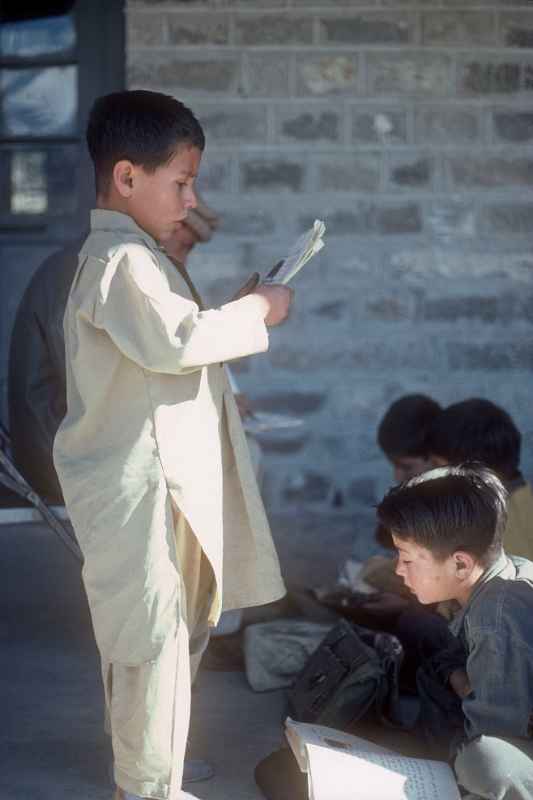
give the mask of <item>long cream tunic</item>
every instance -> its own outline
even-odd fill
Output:
[[[249,296],[215,310],[199,311],[185,282],[153,239],[127,215],[105,210],[92,211],[90,233],[80,253],[79,266],[71,288],[64,321],[67,370],[67,413],[54,442],[54,460],[68,511],[85,558],[83,574],[98,646],[105,661],[136,665],[156,658],[169,632],[176,628],[179,611],[179,581],[174,534],[173,506],[184,514],[212,566],[217,587],[209,616],[216,623],[221,610],[271,602],[285,593],[279,567],[235,402],[223,366],[224,361],[267,350],[269,340],[257,298]]]

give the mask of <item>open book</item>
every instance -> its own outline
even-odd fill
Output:
[[[412,758],[400,755],[361,738],[322,726],[295,722],[288,717],[285,724],[285,731],[288,742],[302,771],[308,773],[309,800],[460,800],[460,794],[451,768],[444,762]]]
[[[325,225],[323,221],[319,220],[315,220],[313,227],[300,236],[291,248],[287,256],[275,266],[265,278],[265,282],[273,282],[285,284],[289,282],[314,255],[321,250],[324,245],[323,238],[325,231]]]

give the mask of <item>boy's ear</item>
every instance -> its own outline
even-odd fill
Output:
[[[113,172],[113,181],[116,189],[122,197],[127,198],[131,197],[134,185],[134,177],[135,171],[134,166],[129,160],[121,160],[114,165]]]
[[[477,563],[472,554],[462,551],[456,551],[453,555],[456,576],[460,581],[469,578]]]

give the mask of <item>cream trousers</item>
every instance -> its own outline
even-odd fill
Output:
[[[176,800],[180,796],[184,757],[189,725],[191,683],[195,676],[209,637],[207,619],[213,588],[213,574],[209,563],[183,515],[176,508],[174,512],[178,563],[182,579],[181,614],[177,628],[167,639],[157,659],[138,666],[127,666],[116,663],[102,664],[105,691],[106,707],[113,747],[115,781],[119,787],[132,794],[156,800]]]

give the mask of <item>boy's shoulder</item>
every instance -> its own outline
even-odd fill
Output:
[[[124,259],[133,261],[150,259],[157,260],[156,250],[149,242],[135,232],[115,230],[98,230],[90,232],[80,251],[80,257],[94,258],[104,263],[115,262]]]
[[[489,570],[489,575],[482,582],[466,611],[467,627],[471,630],[481,630],[492,632],[514,631],[516,635],[525,640],[533,648],[533,627],[530,622],[533,615],[533,563],[527,559],[513,556],[504,556],[501,567],[494,570]]]

